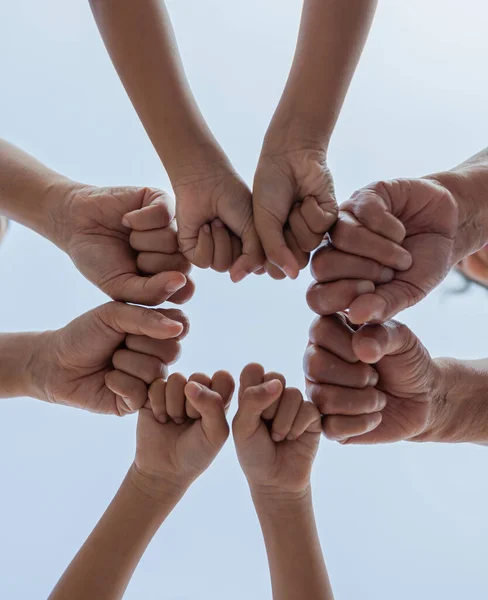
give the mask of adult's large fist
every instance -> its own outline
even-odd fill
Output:
[[[457,260],[456,243],[459,222],[457,204],[451,193],[436,181],[429,179],[398,179],[373,184],[355,193],[352,198],[341,206],[339,218],[330,235],[331,243],[318,250],[313,260],[313,272],[318,284],[310,289],[308,299],[311,309],[322,315],[349,308],[349,318],[353,323],[384,322],[406,308],[418,303],[444,279]]]
[[[327,437],[344,443],[371,444],[420,439],[431,426],[436,417],[439,402],[439,367],[415,335],[403,324],[393,321],[380,325],[366,325],[357,330],[348,320],[344,314],[339,314],[317,318],[310,329],[310,344],[306,352],[304,362],[308,395],[326,418],[324,422],[324,432]]]

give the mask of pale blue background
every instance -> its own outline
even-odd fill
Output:
[[[343,447],[323,441],[314,472],[315,504],[323,546],[337,599],[388,600],[486,598],[488,580],[485,543],[488,536],[487,448],[403,445],[368,448]],[[358,187],[378,178],[419,175],[452,166],[486,145],[488,88],[486,73],[488,7],[484,1],[384,0],[332,142],[330,161],[341,201]],[[0,93],[0,134],[73,178],[96,184],[135,184],[169,186],[166,177],[111,66],[85,0],[17,0],[0,6],[0,47],[2,82]],[[0,510],[0,598],[25,600],[45,598],[111,499],[133,456],[135,418],[106,418],[27,400],[2,401],[0,417],[0,468],[2,475]],[[250,181],[264,130],[281,91],[293,51],[301,2],[297,0],[174,0],[170,6],[192,85],[208,121],[241,173]],[[130,585],[126,598],[241,600],[270,598],[265,552],[250,500],[230,442],[210,471],[197,482],[155,538]],[[226,276],[197,272],[198,293],[187,309],[193,325],[178,368],[187,373],[227,368],[236,376],[248,361],[262,361],[268,369],[282,370],[293,385],[302,386],[301,359],[311,318],[303,297],[310,276],[306,271],[297,282],[276,283],[261,277],[233,287]],[[0,331],[56,328],[105,300],[54,246],[15,225],[0,253]],[[459,283],[455,277],[404,317],[434,354],[477,358],[486,355],[486,292],[476,289],[461,297],[448,294]]]

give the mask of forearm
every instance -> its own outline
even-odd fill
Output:
[[[346,94],[370,29],[378,0],[305,0],[296,52],[286,87],[267,136],[267,142],[272,145],[274,140],[279,143],[279,132],[284,131],[292,137],[295,135],[302,140],[307,137],[314,143],[327,147],[341,109]]]
[[[50,596],[48,600],[114,600],[122,598],[126,588],[143,554],[151,540],[163,522],[181,498],[182,492],[171,487],[155,495],[149,489],[135,469],[131,467],[125,479],[107,510],[83,546],[70,564]]]
[[[453,443],[463,443],[488,444],[488,359],[468,361],[463,361],[450,358],[444,358],[435,360],[438,371],[431,422],[426,431],[415,441]]]
[[[173,183],[186,176],[189,170],[202,163],[223,160],[223,153],[208,127],[197,105],[185,75],[168,13],[162,0],[89,0],[95,19],[113,63],[132,102]]]
[[[57,244],[57,232],[60,228],[58,211],[59,189],[71,186],[70,180],[49,169],[34,158],[6,141],[0,139],[0,213],[26,226]]]
[[[36,372],[39,368],[38,351],[43,333],[2,333],[0,337],[0,398],[11,398],[24,396],[38,398],[42,397],[42,391],[36,382]]]
[[[488,241],[488,148],[478,153],[461,164],[448,171],[432,174],[427,177],[436,181],[449,190],[454,197],[458,205],[459,215],[458,235],[456,239],[455,255],[455,263],[482,248]]]
[[[270,568],[274,600],[296,600],[306,598],[310,600],[331,600],[333,596],[328,578],[315,522],[311,493],[310,490],[301,497],[292,496],[279,498],[265,494],[253,493],[253,499],[264,537]]]

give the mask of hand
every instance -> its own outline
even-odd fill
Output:
[[[81,273],[110,297],[117,300],[153,306],[171,298],[171,302],[183,303],[190,299],[194,290],[193,282],[185,277],[190,271],[190,265],[177,251],[173,204],[166,192],[145,188],[98,188],[76,184],[67,194],[68,199],[63,204],[61,246],[67,253]]]
[[[179,245],[185,257],[192,263],[201,268],[211,268],[220,272],[230,272],[233,281],[236,282],[262,267],[263,260],[262,249],[255,230],[253,221],[251,193],[229,164],[214,163],[209,166],[203,167],[201,172],[188,176],[174,183]]]
[[[318,447],[321,430],[320,414],[313,404],[304,401],[300,390],[287,388],[283,376],[273,373],[265,374],[261,365],[250,364],[242,371],[239,394],[239,409],[233,421],[233,434],[239,461],[252,491],[259,492],[300,493],[307,490],[310,484],[310,472]]]
[[[429,179],[411,179],[376,183],[361,190],[342,206],[338,221],[330,235],[334,251],[329,246],[319,250],[314,260],[314,274],[320,285],[309,290],[308,299],[311,308],[320,314],[328,314],[349,308],[349,318],[353,323],[384,322],[402,310],[419,302],[441,282],[456,262],[455,244],[458,225],[458,209],[454,198],[446,188]],[[348,290],[341,300],[345,286]],[[351,281],[359,277],[363,282]],[[363,280],[369,280],[368,287]],[[375,289],[372,282],[378,284]]]
[[[157,486],[170,484],[185,489],[210,466],[228,438],[229,428],[226,418],[226,411],[230,403],[234,389],[234,381],[229,373],[222,371],[215,373],[212,379],[202,374],[194,374],[188,381],[180,374],[172,374],[166,383],[162,378],[155,381],[149,391],[149,403],[140,411],[137,430],[137,449],[135,463],[137,470],[144,475]]]
[[[103,414],[124,415],[138,410],[147,402],[149,384],[165,373],[165,365],[175,362],[179,353],[179,340],[186,334],[188,323],[185,316],[178,310],[152,310],[111,301],[83,315],[60,330],[43,334],[33,365],[39,389],[44,390],[42,399]]]
[[[309,253],[320,244],[325,234],[337,219],[338,209],[334,194],[333,180],[326,164],[326,152],[320,149],[304,149],[299,145],[291,149],[285,144],[279,144],[277,149],[270,150],[265,144],[255,175],[253,195],[253,205],[255,226],[267,257],[266,267],[271,276],[278,278],[284,277],[283,273],[292,278],[298,277],[298,271],[308,265]]]
[[[0,216],[0,244],[1,244],[7,232],[9,226],[9,222],[7,218],[6,217]]]
[[[356,331],[344,314],[317,318],[311,327],[310,336],[310,345],[305,354],[304,365],[307,382],[307,394],[326,417],[324,421],[324,434],[331,439],[357,444],[370,444],[422,439],[422,434],[432,427],[438,408],[439,368],[422,344],[406,326],[394,321],[379,325],[365,325]]]

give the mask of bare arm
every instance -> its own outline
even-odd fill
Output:
[[[181,498],[181,492],[175,488],[169,487],[156,498],[153,493],[148,494],[142,478],[132,466],[109,507],[83,546],[73,560],[49,597],[49,600],[85,600],[89,599],[106,600],[118,600],[122,598],[133,573],[153,536]]]
[[[271,575],[274,600],[295,600],[299,598],[310,600],[333,600],[333,593],[329,582],[315,522],[311,493],[310,489],[302,496],[278,497],[253,494],[254,503],[261,526],[266,547]]]
[[[90,0],[90,4],[99,29],[113,63],[144,126],[172,181],[177,181],[186,174],[188,166],[193,169],[198,163],[223,160],[223,152],[208,127],[198,107],[186,78],[168,12],[162,0]]]
[[[35,371],[42,366],[39,360],[39,348],[43,333],[0,333],[0,398],[29,397],[42,398],[42,392],[38,384]]]

